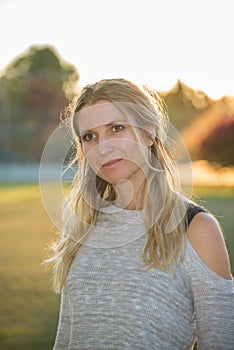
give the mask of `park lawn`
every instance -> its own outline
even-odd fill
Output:
[[[1,283],[0,296],[0,350],[42,350],[51,349],[55,338],[59,308],[59,295],[54,294],[50,289],[50,275],[41,264],[46,255],[45,247],[55,236],[56,231],[48,217],[42,203],[38,185],[0,185],[1,194],[0,198],[1,214],[0,212],[1,223],[0,268],[0,279]],[[233,214],[234,202],[234,188],[195,187],[193,196],[217,216],[223,228],[230,256],[233,272],[234,264],[234,218]]]
[[[0,187],[1,194],[0,199],[1,215],[0,274],[1,283],[0,298],[0,349],[5,350],[5,349],[24,350],[31,349],[40,350],[51,349],[56,330],[59,296],[54,294],[50,289],[50,279],[49,274],[41,264],[46,255],[45,250],[46,246],[55,232],[55,231],[45,211],[41,201],[39,189],[38,185],[23,185],[19,186],[12,186]]]

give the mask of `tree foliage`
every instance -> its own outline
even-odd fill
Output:
[[[173,125],[180,131],[181,131],[191,123],[194,119],[198,118],[200,114],[209,108],[212,103],[211,99],[203,92],[198,90],[198,91],[191,88],[182,82],[183,81],[178,80],[175,86],[169,91],[164,94],[164,99],[168,108],[168,112],[170,119]]]
[[[75,67],[72,65],[62,60],[59,55],[53,47],[47,46],[43,47],[37,46],[31,46],[26,52],[19,56],[6,68],[4,76],[6,79],[13,83],[11,88],[15,87],[17,92],[25,92],[29,83],[31,79],[40,78],[48,83],[52,83],[56,85],[63,90],[64,93],[67,94],[66,87],[67,81],[74,84],[78,82],[79,76]]]
[[[201,141],[200,146],[200,151],[201,157],[209,161],[213,162],[217,162],[224,166],[234,165],[234,115],[224,115],[210,130],[207,136]]]
[[[0,142],[0,161],[39,161],[44,147],[49,136],[59,123],[59,114],[66,104],[72,93],[75,93],[75,86],[79,78],[76,68],[72,65],[63,61],[53,47],[47,46],[44,47],[32,46],[24,53],[15,59],[5,70],[3,75],[0,79],[0,121],[1,125]]]

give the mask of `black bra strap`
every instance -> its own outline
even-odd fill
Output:
[[[186,215],[187,219],[187,227],[188,227],[195,215],[199,213],[200,212],[207,212],[204,208],[200,207],[200,206],[189,203],[189,205],[187,209]]]

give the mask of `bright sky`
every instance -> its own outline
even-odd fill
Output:
[[[55,47],[63,59],[75,65],[81,77],[79,85],[83,85],[103,78],[122,77],[141,83],[145,83],[161,91],[168,90],[180,79],[193,88],[201,89],[214,98],[218,98],[224,95],[234,96],[234,52],[233,45],[234,25],[232,5],[234,0],[57,0],[0,0],[0,70],[4,69],[9,62],[34,44],[49,44]]]

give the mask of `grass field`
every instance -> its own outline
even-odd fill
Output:
[[[1,213],[0,211],[1,227],[0,263],[0,350],[48,350],[52,348],[56,331],[59,308],[59,296],[54,294],[50,289],[50,277],[41,264],[45,254],[45,247],[55,234],[55,230],[46,213],[42,203],[38,185],[0,185],[1,194],[0,199]],[[196,187],[194,193],[196,198],[217,216],[224,231],[228,249],[230,254],[232,268],[234,272],[234,188],[218,188]]]

